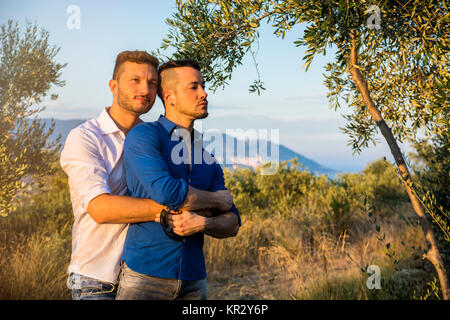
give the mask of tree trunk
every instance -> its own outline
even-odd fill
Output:
[[[349,71],[356,86],[362,97],[364,103],[373,119],[376,123],[388,144],[402,177],[408,195],[414,210],[417,215],[427,243],[427,253],[423,256],[430,261],[435,268],[438,275],[444,300],[449,300],[449,293],[448,279],[442,258],[439,252],[436,240],[432,228],[420,203],[413,191],[413,185],[410,174],[400,149],[389,127],[384,120],[380,111],[373,102],[365,80],[357,66],[357,55],[356,40],[354,35],[351,31],[350,35],[351,39],[351,47],[349,63]]]

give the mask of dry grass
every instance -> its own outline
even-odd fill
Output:
[[[387,233],[384,241],[379,241],[380,232],[368,232],[366,227],[362,231],[345,232],[336,238],[327,234],[320,234],[305,228],[296,222],[288,223],[280,219],[270,218],[258,220],[248,220],[244,218],[242,227],[236,238],[221,240],[208,238],[205,245],[205,252],[209,275],[209,298],[214,299],[390,299],[396,298],[396,293],[391,290],[391,276],[395,273],[395,269],[417,267],[421,262],[412,246],[419,246],[425,242],[420,228],[398,221],[383,225],[381,232]],[[361,268],[371,264],[377,265],[381,268],[382,290],[369,290],[366,286],[368,275],[362,272]],[[399,263],[386,256],[385,245],[388,241],[396,249],[395,258]],[[408,244],[403,246],[402,241]]]
[[[251,217],[242,216],[243,224],[237,237],[226,239],[214,239],[207,236],[204,248],[208,272],[209,299],[377,299],[412,298],[410,293],[403,295],[399,294],[404,288],[392,287],[390,279],[396,268],[419,268],[416,263],[422,263],[414,246],[424,245],[423,235],[418,227],[396,219],[383,224],[381,232],[387,234],[384,242],[377,239],[379,235],[369,223],[361,223],[337,236],[320,232],[300,219],[276,217],[264,218],[255,215]],[[70,223],[63,224],[47,222],[37,215],[21,216],[9,217],[0,221],[0,299],[70,299],[70,295],[65,283],[67,276],[65,272],[70,258]],[[376,264],[381,268],[382,282],[382,290],[368,290],[365,283],[368,276],[359,269],[367,264]],[[396,251],[395,258],[400,261],[396,266],[386,254],[384,247],[388,241]],[[67,218],[61,217],[61,221],[69,221],[70,217],[67,213]]]
[[[69,219],[64,225],[60,226],[52,221],[42,221],[42,217],[31,214],[24,214],[0,219],[0,299],[26,299],[30,300],[37,299],[70,299],[70,294],[66,287],[65,283],[67,276],[65,272],[70,259],[70,232],[71,224]]]
[[[28,239],[22,238],[7,248],[3,246],[0,250],[2,258],[0,258],[0,299],[63,299],[70,298],[69,293],[65,287],[66,276],[65,271],[67,267],[70,255],[60,236],[56,234],[52,236],[44,236],[34,235]]]
[[[434,277],[434,270],[420,258],[425,241],[400,183],[386,161],[377,161],[366,168],[363,173],[345,175],[332,182],[324,176],[316,177],[303,171],[285,168],[273,176],[260,176],[249,170],[225,172],[229,188],[242,215],[243,224],[238,235],[230,239],[214,239],[206,237],[204,249],[207,266],[210,299],[409,299],[423,295],[423,285]],[[46,177],[34,191],[24,193],[17,210],[6,218],[0,217],[0,299],[71,299],[66,284],[66,269],[70,259],[72,211],[66,175],[59,168],[54,175]],[[371,264],[381,267],[381,290],[369,290],[366,285],[368,274],[362,271]],[[368,217],[369,210],[382,229],[378,233]]]

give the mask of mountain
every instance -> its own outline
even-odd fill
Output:
[[[298,163],[305,169],[315,174],[324,174],[333,175],[338,173],[334,170],[323,166],[315,161],[304,156],[296,152],[281,144],[277,144],[263,139],[253,139],[241,135],[239,138],[234,137],[224,134],[215,136],[215,140],[204,138],[204,145],[206,150],[210,151],[221,164],[229,168],[242,167],[249,167],[255,169],[265,163],[273,161],[280,162],[287,161],[290,166],[289,160],[293,159],[297,159]]]
[[[313,160],[306,157],[281,144],[274,143],[263,139],[252,139],[249,137],[234,137],[220,133],[215,135],[215,139],[207,139],[212,135],[205,135],[204,145],[207,150],[214,154],[217,160],[224,166],[230,168],[242,167],[251,168],[255,168],[270,160],[287,161],[297,158],[298,163],[302,165],[304,169],[316,174],[326,174],[332,176],[338,172],[326,167]],[[72,129],[86,121],[82,119],[76,119],[64,120],[54,119],[55,127],[50,139],[54,140],[61,134],[61,143],[63,146],[67,136]],[[50,127],[52,119],[40,119]]]
[[[55,140],[60,134],[61,136],[61,143],[63,147],[65,140],[67,136],[73,128],[74,128],[86,121],[87,120],[79,119],[74,119],[66,120],[54,119],[55,124],[54,131],[50,137],[48,137],[52,140]],[[50,119],[40,119],[42,122],[46,124],[46,127],[50,127],[52,120]]]

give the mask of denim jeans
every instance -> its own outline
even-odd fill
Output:
[[[168,279],[155,277],[150,276],[136,272],[127,267],[127,266],[124,262],[122,265],[119,281],[119,286],[116,300],[206,300],[207,294],[206,279],[196,280],[189,281],[189,280]]]
[[[71,273],[67,281],[67,286],[72,292],[72,300],[115,300],[117,292],[117,285],[112,283],[100,281],[92,278],[77,274]]]

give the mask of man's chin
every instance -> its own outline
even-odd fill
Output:
[[[144,114],[148,112],[152,109],[153,105],[140,105],[142,106],[137,106],[133,109],[137,112],[135,113]]]
[[[204,112],[200,114],[195,118],[197,119],[203,119],[207,118],[209,114],[208,114],[207,110],[206,112]]]

